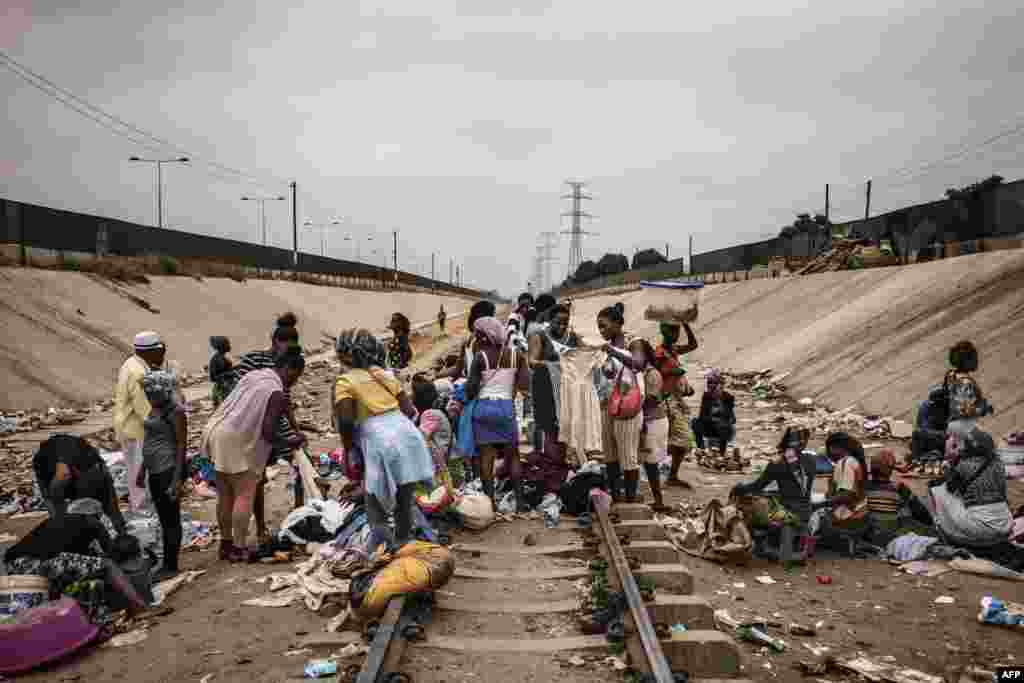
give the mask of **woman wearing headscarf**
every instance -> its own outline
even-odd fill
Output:
[[[368,521],[373,529],[386,528],[389,513],[394,512],[396,543],[402,545],[411,539],[415,488],[418,483],[433,481],[433,462],[424,438],[411,420],[416,410],[394,374],[384,369],[386,349],[379,339],[366,329],[347,329],[337,337],[336,348],[341,370],[333,389],[332,402],[341,440],[348,457],[354,457],[362,462]]]
[[[616,502],[636,502],[639,483],[639,447],[643,416],[642,411],[629,418],[611,417],[608,406],[616,384],[623,396],[642,381],[640,377],[646,362],[642,346],[637,338],[623,331],[625,306],[621,302],[600,311],[597,318],[598,329],[605,342],[602,348],[607,354],[607,359],[602,367],[598,394],[602,409],[602,440],[606,470],[611,495]],[[624,480],[625,498],[620,486]]]
[[[411,322],[403,313],[394,313],[388,327],[393,332],[393,337],[387,346],[385,366],[389,369],[398,371],[406,369],[412,361],[413,353],[409,341],[411,330]]]
[[[813,551],[813,543],[805,532],[811,515],[811,495],[816,474],[815,459],[802,453],[806,443],[801,431],[788,427],[778,446],[779,457],[767,465],[757,479],[750,483],[734,485],[729,498],[741,499],[739,503],[750,526],[760,528],[778,526],[781,530],[779,559],[785,563],[793,560],[794,543],[799,536],[799,559],[806,559]],[[772,483],[776,483],[778,494],[758,500],[744,500],[762,492]]]
[[[679,470],[684,458],[690,449],[690,410],[684,398],[695,394],[685,377],[686,372],[681,363],[681,356],[696,350],[699,342],[688,323],[678,324],[662,322],[659,327],[663,342],[655,349],[655,364],[662,377],[662,391],[664,395],[664,406],[669,423],[668,448],[672,460],[667,485],[692,488],[688,483],[679,478]],[[688,340],[685,345],[676,344],[680,336],[681,328],[685,330]]]
[[[250,352],[241,356],[232,373],[232,379],[225,384],[225,396],[229,395],[235,386],[250,372],[257,370],[274,370],[277,356],[299,345],[298,321],[295,313],[287,312],[277,318],[276,325],[271,334],[270,349]],[[306,438],[298,429],[291,400],[291,386],[285,386],[284,393],[287,410],[278,420],[271,456],[268,461],[268,466],[281,459],[291,462],[293,458],[293,450],[306,444]],[[257,529],[261,542],[269,540],[265,522],[265,506],[264,489],[267,481],[264,475],[257,490],[254,506]],[[294,496],[294,508],[304,505],[304,493],[301,486],[296,486]],[[297,475],[297,467],[293,464],[293,475]]]
[[[934,510],[933,515],[936,526],[943,538],[952,545],[974,548],[986,548],[1009,541],[1013,520],[1007,500],[1007,483],[1005,466],[996,451],[993,439],[969,421],[955,421],[949,424],[945,452],[947,469],[941,484],[929,488]]]
[[[525,355],[509,345],[505,326],[494,317],[487,316],[477,320],[473,328],[478,341],[478,350],[473,360],[465,390],[467,401],[477,401],[471,415],[474,442],[479,452],[481,478],[485,494],[494,500],[494,466],[496,458],[503,457],[514,488],[517,511],[524,507],[519,452],[519,431],[513,400],[517,390],[524,395],[529,393],[529,378]]]
[[[657,367],[655,350],[647,340],[642,339],[637,342],[642,348],[646,363],[643,371],[644,385],[643,422],[639,452],[654,501],[651,507],[654,512],[663,513],[669,512],[669,508],[664,504],[658,461],[668,453],[669,421],[665,406],[662,375]]]
[[[478,343],[474,328],[475,322],[481,318],[489,316],[493,317],[496,313],[496,308],[493,302],[482,300],[477,302],[471,307],[467,320],[468,337],[463,344],[456,364],[452,367],[448,368],[437,375],[437,379],[448,378],[454,381],[461,378],[465,379],[468,375],[474,357],[478,349]]]
[[[714,437],[719,443],[721,453],[724,457],[729,442],[735,437],[736,416],[735,411],[735,400],[731,393],[724,390],[724,380],[720,369],[712,368],[705,377],[706,389],[702,398],[699,416],[692,421],[692,427],[698,448],[705,448],[706,439]]]
[[[245,544],[255,499],[277,436],[280,420],[288,409],[285,388],[295,385],[306,365],[299,348],[293,347],[276,356],[274,369],[253,370],[246,374],[209,420],[203,432],[201,448],[208,454],[215,467],[218,496],[218,520],[221,531],[221,557],[233,562],[247,562],[252,556]],[[288,445],[292,448],[300,447],[302,443],[298,434]]]

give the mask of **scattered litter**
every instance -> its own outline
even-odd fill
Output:
[[[290,589],[266,596],[254,598],[242,602],[242,605],[259,607],[278,608],[285,607],[302,598],[302,592],[300,588],[292,587]]]
[[[943,677],[930,675],[914,669],[904,668],[889,664],[883,664],[871,661],[865,657],[858,658],[837,663],[841,668],[860,675],[872,682],[901,683],[943,683]]]
[[[828,585],[832,584],[832,577],[829,575],[817,575],[816,578],[817,582],[822,585]]]
[[[765,575],[756,577],[756,581],[762,584],[767,585],[775,584],[776,582],[772,577],[767,575]]]
[[[955,558],[949,562],[948,566],[952,569],[962,572],[1018,581],[1024,581],[1024,574],[1019,573],[988,560],[977,558],[969,559]]]
[[[1005,602],[989,595],[981,599],[981,611],[978,616],[978,621],[985,624],[996,625],[1024,627],[1024,606],[1010,602]]]
[[[581,667],[585,665],[585,660],[577,655],[573,655],[568,661],[572,666]]]
[[[799,400],[799,404],[805,406],[811,406],[815,403],[813,399],[809,397],[806,397]]]
[[[308,648],[301,648],[303,649],[292,650],[284,652],[282,656],[288,657],[301,656],[305,655],[312,654],[312,649]]]
[[[816,628],[806,626],[793,622],[788,625],[787,629],[788,633],[792,635],[814,637],[817,633]]]
[[[351,643],[332,655],[331,654],[331,659],[345,659],[353,657],[361,656],[367,653],[369,648],[365,644]]]
[[[738,583],[733,583],[733,587],[737,589],[741,589],[741,590],[746,588],[746,584],[742,582],[736,582]]]
[[[328,676],[334,676],[337,672],[337,664],[329,659],[317,659],[308,661],[304,669],[304,674],[306,678],[318,678]]]
[[[956,599],[951,596],[938,596],[934,601],[935,604],[954,604]]]
[[[685,624],[675,624],[670,627],[670,634],[672,639],[677,640],[683,639],[688,630]]]
[[[200,683],[209,683],[215,676],[215,674],[211,673],[212,674],[207,674],[200,679]]]
[[[822,645],[814,645],[810,643],[803,643],[802,645],[808,650],[816,657],[823,657],[832,649],[828,646]]]
[[[932,578],[945,574],[953,570],[948,562],[937,560],[918,560],[905,563],[900,565],[901,570],[911,575]]]
[[[182,586],[193,582],[198,577],[206,573],[206,570],[190,570],[181,573],[174,577],[156,584],[153,588],[154,599],[153,604],[156,606],[162,605],[163,601]]]
[[[116,635],[104,644],[104,647],[122,647],[134,645],[142,642],[148,638],[148,630],[145,628],[141,628],[122,634]]]
[[[772,637],[756,626],[742,626],[736,629],[736,634],[740,639],[752,642],[761,643],[768,646],[772,650],[776,652],[784,652],[786,648],[786,643],[780,639]]]
[[[603,662],[604,665],[609,666],[616,671],[623,671],[628,668],[626,664],[619,657],[609,656]]]

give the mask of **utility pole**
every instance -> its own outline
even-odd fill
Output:
[[[693,266],[692,262],[693,256],[693,238],[692,233],[689,237],[689,250],[688,271],[688,275],[692,276],[693,272]]]
[[[172,163],[189,163],[190,159],[186,157],[167,159],[151,159],[132,156],[128,161],[137,162],[151,163],[156,166],[157,176],[157,208],[158,228],[163,228],[163,201],[162,196],[163,192],[162,171],[162,165]]]
[[[542,242],[541,248],[542,252],[539,256],[540,260],[538,290],[542,292],[550,291],[554,288],[554,284],[552,272],[552,264],[557,260],[552,251],[557,247],[558,233],[551,231],[547,231],[540,234]]]
[[[869,219],[870,211],[871,193],[872,185],[872,181],[869,179],[866,184],[866,192],[865,215],[865,220]]]
[[[394,267],[394,281],[397,286],[398,278],[398,244],[397,239],[398,235],[398,231],[394,229],[393,233],[394,245],[393,249]]]
[[[461,287],[461,266],[456,266],[456,285],[460,287]]]
[[[454,286],[454,258],[450,258],[449,279],[449,284]]]
[[[562,213],[562,217],[568,217],[572,218],[570,230],[562,233],[571,236],[568,267],[570,276],[574,274],[583,260],[582,253],[582,236],[595,234],[582,230],[582,219],[586,218],[591,219],[595,217],[582,209],[582,200],[592,200],[593,197],[584,193],[583,188],[587,185],[583,181],[565,181],[572,191],[561,198],[571,200],[571,211]]]
[[[826,225],[829,221],[830,217],[830,186],[827,182],[825,185],[825,211]]]
[[[431,254],[431,288],[436,291],[436,272],[435,268],[436,264],[436,252]]]
[[[297,182],[293,180],[290,184],[291,188],[292,210],[293,242],[293,266],[297,269],[299,264],[298,247],[297,210]]]
[[[669,243],[666,242],[665,247],[665,258],[667,262],[669,259]]]

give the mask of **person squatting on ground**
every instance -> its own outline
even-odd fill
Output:
[[[666,485],[692,488],[688,483],[679,478],[679,470],[683,461],[691,446],[690,439],[690,411],[685,399],[695,393],[686,378],[686,372],[681,363],[681,356],[694,351],[698,348],[698,342],[689,324],[684,323],[681,325],[664,322],[660,324],[662,342],[655,350],[655,364],[662,377],[662,391],[665,397],[664,406],[669,423],[668,450],[672,459],[671,468]],[[686,345],[677,345],[682,326],[687,336]]]
[[[754,482],[735,484],[730,493],[730,499],[736,499],[738,507],[743,510],[747,523],[753,528],[779,528],[780,538],[778,559],[786,563],[805,559],[814,553],[814,541],[808,534],[807,528],[811,515],[811,495],[816,474],[815,458],[803,454],[806,441],[800,431],[791,427],[786,430],[778,446],[778,457],[769,463]],[[765,496],[758,496],[773,482],[777,485],[777,493]],[[799,541],[797,555],[793,554],[795,541]]]
[[[208,363],[208,375],[212,384],[211,393],[211,399],[216,409],[226,396],[232,381],[234,364],[229,355],[231,348],[229,338],[222,336],[210,336],[209,343],[213,353]]]
[[[154,578],[155,582],[172,577],[180,571],[178,561],[182,540],[181,501],[188,433],[185,407],[176,399],[177,378],[172,372],[158,370],[148,372],[143,379],[143,389],[152,409],[144,422],[145,436],[143,443],[143,465],[139,472],[136,484],[141,488],[145,486],[147,473],[150,493],[162,528],[163,550],[163,568]]]
[[[367,515],[371,529],[387,529],[388,514],[393,511],[395,522],[395,541],[399,546],[411,540],[415,487],[420,482],[433,483],[433,462],[425,440],[412,421],[416,411],[409,397],[394,374],[384,369],[386,348],[370,331],[363,329],[348,329],[337,337],[336,348],[341,370],[334,387],[332,401],[340,436],[347,455],[357,452],[356,459],[362,462]]]
[[[106,472],[95,466],[85,471],[75,482],[78,496],[61,515],[48,518],[6,551],[4,559],[9,574],[42,576],[50,580],[51,594],[58,594],[73,584],[94,579],[101,579],[127,600],[131,612],[135,613],[146,609],[146,603],[118,565],[111,559],[115,546],[102,521],[102,516],[107,510],[101,502],[109,493]],[[120,539],[133,538],[124,535],[123,529],[118,529]]]
[[[607,354],[607,359],[601,369],[601,380],[598,386],[598,394],[602,408],[602,439],[604,458],[610,493],[616,502],[638,502],[639,468],[638,455],[641,429],[643,424],[643,414],[641,409],[634,414],[621,413],[615,416],[609,413],[616,394],[626,399],[632,391],[640,392],[640,376],[645,364],[644,352],[637,339],[623,331],[625,306],[621,302],[600,311],[597,318],[598,329],[605,342],[602,348]],[[625,497],[620,487],[624,480]]]
[[[299,348],[298,320],[294,313],[288,312],[278,317],[271,335],[270,349],[250,352],[241,356],[234,370],[225,395],[229,395],[236,384],[250,372],[257,370],[276,370],[276,357],[292,348]],[[291,386],[285,386],[284,393],[286,404],[286,411],[278,420],[271,456],[268,460],[268,466],[282,459],[292,463],[293,459],[293,449],[306,445],[306,438],[298,429],[291,400]],[[261,543],[270,539],[266,525],[265,504],[265,486],[267,482],[264,474],[257,490],[254,509],[258,533]],[[294,492],[294,508],[301,507],[304,503],[304,492],[301,485],[296,485]],[[292,474],[297,480],[297,469],[293,463]]]
[[[868,469],[863,447],[859,441],[845,432],[834,432],[827,437],[826,442],[827,455],[834,465],[828,488],[827,500],[812,505],[812,509],[827,508],[828,512],[823,517],[818,536],[826,541],[843,531],[856,532],[864,527],[867,514],[866,483]]]
[[[970,341],[962,341],[952,346],[949,352],[949,362],[952,367],[946,374],[943,383],[948,402],[947,418],[950,423],[954,421],[969,421],[973,425],[979,418],[993,414],[994,410],[990,403],[985,399],[980,386],[972,374],[978,370],[979,362],[979,352]]]
[[[299,347],[292,347],[277,355],[274,369],[252,370],[246,374],[208,421],[202,437],[202,447],[214,464],[218,494],[217,511],[222,538],[220,556],[233,562],[248,562],[252,554],[245,544],[257,494],[276,440],[281,419],[289,409],[285,389],[294,385],[304,371],[305,363]],[[297,433],[288,444],[292,448],[299,448],[305,440]]]
[[[146,489],[135,486],[142,461],[144,430],[143,423],[151,409],[142,388],[142,379],[148,370],[163,368],[166,357],[166,346],[157,333],[152,331],[144,331],[135,336],[133,344],[135,353],[122,364],[116,382],[112,419],[116,438],[120,442],[128,469],[129,485],[129,507],[134,511],[141,509],[146,499]]]
[[[661,457],[668,453],[668,443],[670,426],[665,406],[662,375],[657,366],[655,349],[645,340],[639,340],[645,358],[644,385],[643,421],[639,451],[654,501],[651,507],[654,512],[667,513],[670,509],[664,504],[658,463]]]
[[[495,459],[504,458],[509,478],[513,485],[517,510],[524,510],[524,504],[519,451],[519,428],[515,413],[514,396],[517,391],[525,395],[529,393],[529,377],[525,354],[512,347],[505,327],[496,318],[488,316],[476,320],[474,327],[479,349],[473,359],[465,391],[466,401],[476,401],[468,416],[472,422],[473,440],[479,452],[481,481],[486,495],[494,500],[494,475]],[[466,412],[461,419],[468,419]]]
[[[88,494],[100,502],[104,512],[111,521],[118,534],[126,534],[126,523],[120,509],[112,477],[98,450],[83,437],[66,434],[56,434],[42,443],[33,458],[33,468],[45,506],[51,517],[61,517],[69,503]],[[103,482],[97,490],[89,489],[83,482],[94,480]]]
[[[413,381],[413,402],[417,412],[416,422],[426,442],[433,461],[435,486],[440,485],[451,487],[452,482],[448,466],[449,453],[453,442],[453,432],[451,424],[445,412],[439,408],[439,393],[434,383],[417,376]]]
[[[706,389],[702,397],[699,416],[691,422],[696,442],[698,448],[712,447],[710,440],[716,441],[721,454],[724,458],[729,443],[735,438],[736,430],[735,400],[732,394],[724,390],[724,379],[720,370],[714,367],[705,375]]]

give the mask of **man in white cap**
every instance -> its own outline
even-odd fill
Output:
[[[144,392],[142,382],[147,370],[161,368],[165,362],[166,347],[158,333],[145,330],[134,337],[134,354],[124,362],[119,372],[114,394],[113,423],[115,434],[122,447],[128,469],[130,509],[135,510],[142,508],[146,498],[146,489],[136,486],[136,479],[143,462],[142,449],[144,433],[144,421],[152,409]]]

